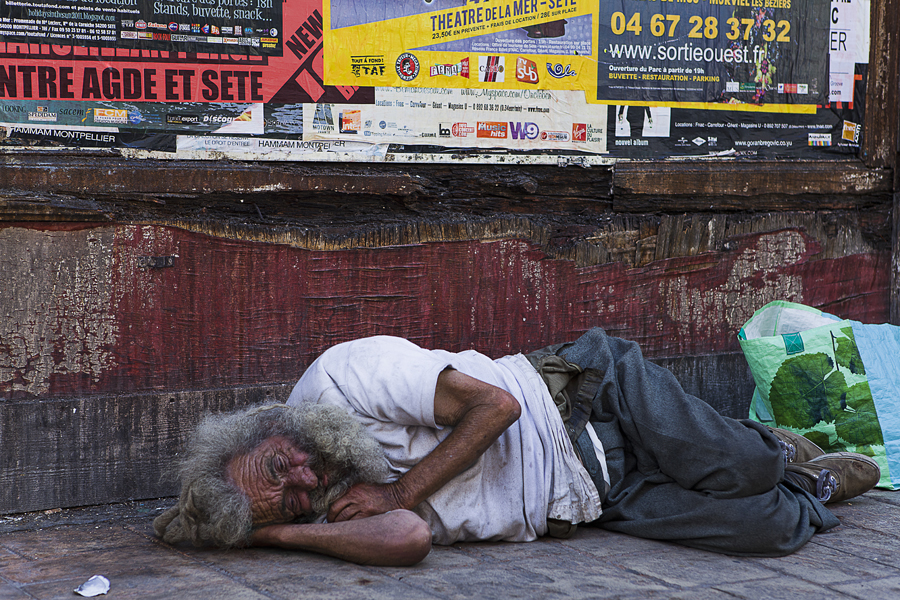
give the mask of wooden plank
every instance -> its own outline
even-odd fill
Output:
[[[0,514],[177,495],[177,488],[172,481],[161,481],[161,475],[168,469],[189,432],[204,414],[285,398],[291,389],[288,385],[261,385],[242,388],[111,396],[32,402],[0,402],[0,440],[4,449],[0,459]]]
[[[869,169],[858,163],[784,162],[678,162],[623,162],[616,165],[612,208],[616,212],[637,213],[649,211],[676,212],[740,210],[768,211],[773,210],[823,210],[849,208],[850,203],[859,208],[884,202],[892,190],[892,172]]]
[[[645,266],[654,260],[730,250],[730,237],[787,229],[804,230],[820,244],[818,259],[839,258],[847,255],[890,249],[892,203],[888,201],[867,211],[770,212],[766,213],[656,215],[625,216],[617,215],[532,215],[513,218],[473,219],[458,216],[451,222],[442,217],[436,224],[427,218],[405,225],[400,243],[384,245],[403,245],[447,241],[477,240],[483,242],[510,239],[526,240],[539,246],[550,258],[574,260],[577,267],[597,265],[620,261],[629,267]],[[317,250],[325,249],[304,231],[299,234],[296,227],[261,227],[250,224],[230,224],[226,228],[217,224],[161,221],[155,225],[172,226],[227,239],[287,244],[296,247]],[[376,229],[375,237],[385,228],[394,230],[395,226],[368,223],[354,227],[343,224],[339,226],[319,227],[317,235],[327,235],[341,250],[368,246],[360,243],[360,230]],[[453,228],[450,237],[442,235],[447,222]]]
[[[860,151],[860,157],[869,168],[896,168],[896,161],[900,126],[900,0],[871,0],[870,41],[870,52],[865,111],[864,136]]]
[[[650,358],[736,352],[736,332],[758,307],[774,299],[794,300],[866,322],[885,322],[889,316],[890,248],[822,258],[823,243],[796,228],[734,236],[722,247],[691,255],[698,243],[688,242],[685,254],[634,266],[636,242],[621,234],[608,250],[614,262],[581,267],[569,259],[551,258],[535,244],[519,239],[440,241],[398,247],[346,249],[338,239],[334,250],[308,250],[288,245],[225,239],[168,227],[122,225],[63,231],[16,227],[0,228],[0,278],[14,294],[0,294],[0,393],[5,400],[44,399],[148,390],[195,389],[292,381],[325,348],[348,339],[375,334],[400,335],[424,346],[459,350],[478,347],[493,356],[528,350],[575,337],[597,324],[614,334],[639,341]],[[171,267],[147,267],[148,257],[172,257]],[[622,234],[642,229],[624,221]],[[590,244],[607,245],[601,235]],[[438,228],[427,236],[442,238]],[[500,230],[521,226],[510,222]]]
[[[891,281],[890,322],[895,325],[900,325],[900,169],[895,171],[896,176],[895,180],[896,184],[893,205],[893,225],[892,246]]]
[[[36,194],[70,194],[77,197],[156,203],[180,203],[193,198],[219,196],[222,203],[288,194],[304,203],[305,210],[326,208],[333,203],[341,204],[352,212],[357,198],[368,197],[399,199],[414,208],[421,199],[428,201],[450,198],[465,199],[477,203],[482,196],[532,202],[541,198],[556,197],[595,199],[609,198],[611,167],[568,167],[529,165],[525,174],[522,167],[503,165],[372,165],[364,163],[341,164],[134,160],[109,157],[58,156],[44,153],[17,153],[13,155],[0,154],[0,179],[3,189]]]
[[[110,217],[98,203],[86,199],[19,192],[14,194],[8,192],[4,194],[0,193],[0,222],[9,220],[18,221],[90,222],[99,221],[109,221]]]
[[[25,211],[30,219],[56,205],[62,216],[65,210],[98,210],[125,220],[167,217],[209,220],[216,211],[269,226],[295,218],[341,214],[349,220],[378,219],[385,223],[398,223],[399,218],[435,211],[483,214],[494,212],[559,214],[673,212],[732,210],[790,210],[861,209],[883,201],[892,189],[891,173],[852,162],[621,162],[614,167],[582,167],[531,166],[524,184],[521,168],[495,165],[378,165],[330,165],[251,163],[218,163],[174,161],[127,161],[107,157],[87,158],[28,155],[0,155],[0,177],[7,192],[0,193],[22,203],[31,193],[40,210]],[[0,220],[23,221],[22,209],[0,203]],[[42,198],[55,194],[55,205]],[[43,218],[53,221],[52,210]]]
[[[703,356],[683,356],[675,358],[655,358],[653,362],[672,371],[685,391],[707,402],[721,414],[738,419],[747,418],[751,399],[755,386],[748,364],[742,352]]]

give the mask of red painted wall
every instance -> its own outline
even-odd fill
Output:
[[[119,225],[63,230],[8,226],[0,229],[0,347],[0,393],[4,398],[63,397],[100,393],[194,389],[294,380],[317,354],[334,343],[372,334],[402,335],[423,346],[458,350],[474,348],[495,356],[571,339],[596,324],[616,335],[638,340],[651,358],[738,351],[735,334],[752,312],[773,299],[803,302],[844,317],[875,323],[888,320],[890,253],[860,254],[832,260],[813,260],[819,245],[800,231],[790,230],[741,237],[729,251],[660,261],[630,270],[620,263],[577,269],[572,261],[551,259],[534,245],[520,240],[432,243],[391,248],[314,251],[279,244],[233,241],[173,228]],[[173,267],[141,267],[145,256],[174,256]]]

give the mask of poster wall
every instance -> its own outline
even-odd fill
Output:
[[[595,160],[705,156],[756,158],[841,158],[859,151],[868,58],[869,0],[506,0],[282,0],[0,0],[0,151],[21,148],[120,148],[137,157],[286,160],[450,160],[449,156],[514,157],[582,156]]]

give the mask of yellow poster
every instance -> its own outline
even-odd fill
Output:
[[[420,0],[405,2],[374,2],[370,0],[325,0],[324,7],[325,49],[325,83],[350,86],[576,90],[594,91],[596,87],[595,17],[599,4],[598,0]]]

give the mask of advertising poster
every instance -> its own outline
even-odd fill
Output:
[[[611,156],[644,159],[666,157],[708,157],[758,159],[784,158],[807,159],[840,159],[858,153],[862,119],[848,121],[834,106],[818,108],[813,114],[765,113],[734,112],[650,106],[632,106],[620,105],[610,107],[609,122],[609,142]]]
[[[679,103],[624,103],[610,108],[609,120],[610,155],[631,158],[710,156],[745,158],[793,158],[840,159],[858,154],[862,128],[869,49],[869,0],[835,0],[818,3],[827,9],[828,32],[820,38],[828,43],[821,54],[828,57],[826,72],[828,85],[821,93],[828,93],[812,109],[799,112],[760,112],[698,109]],[[783,90],[787,84],[775,84],[775,91]]]
[[[600,3],[597,100],[646,101],[684,107],[701,103],[747,104],[765,106],[771,111],[787,111],[792,104],[804,107],[790,112],[811,112],[828,98],[827,59],[828,53],[829,5],[821,0],[709,0],[682,2],[635,0],[614,0]]]
[[[382,0],[64,0],[0,0],[0,148],[120,148],[132,155],[156,158],[278,160],[442,160],[463,155],[481,157],[579,155],[599,160],[694,157],[840,159],[856,154],[861,141],[869,43],[869,0],[610,0],[418,0],[396,4]]]
[[[867,64],[869,57],[869,22],[870,4],[869,0],[839,0],[831,3],[829,20],[831,25],[829,40],[830,78],[830,88],[829,99],[830,103],[853,104],[855,89],[860,76],[856,65]]]
[[[309,139],[323,139],[366,140],[408,145],[425,144],[453,147],[486,148],[502,147],[511,150],[539,150],[547,147],[602,154],[606,149],[606,107],[585,104],[583,93],[575,91],[555,92],[540,90],[476,90],[404,88],[376,88],[376,102],[374,106],[343,105],[328,113],[307,114],[303,125]]]
[[[281,55],[281,4],[270,0],[4,0],[0,33],[6,40],[36,44],[73,45],[98,48],[119,48],[192,52],[226,52],[239,45],[238,52],[275,56]]]
[[[284,99],[316,102],[324,97],[331,101],[348,100],[360,91],[357,87],[324,86],[321,75],[322,19],[317,2],[294,0],[284,17],[273,11],[265,21],[278,24],[267,28],[233,25],[228,28],[230,35],[221,35],[224,26],[211,26],[204,19],[180,18],[176,21],[135,21],[135,26],[150,32],[153,39],[143,40],[120,39],[130,31],[117,30],[117,40],[113,45],[103,40],[70,38],[58,41],[50,31],[23,29],[17,17],[0,16],[0,54],[4,68],[0,75],[0,98],[54,100],[164,102],[170,104],[185,102],[269,102]],[[219,35],[192,36],[207,41],[191,50],[172,40],[173,34],[163,32],[186,26],[219,32]],[[237,36],[238,31],[249,33],[251,29],[282,37]],[[0,10],[10,11],[10,4],[21,5],[23,0],[0,0]],[[74,5],[85,0],[53,0],[52,6]],[[161,0],[152,3],[158,11],[166,4]],[[44,27],[44,19],[27,19],[41,23],[33,27]]]
[[[512,89],[595,90],[595,26],[599,0],[420,0],[410,2],[374,2],[367,0],[325,0],[326,46],[325,72],[328,81],[348,85]]]
[[[130,0],[0,0],[0,143],[4,146],[48,146],[125,147],[174,153],[178,134],[265,135],[266,114],[280,114],[278,106],[322,102],[374,103],[374,89],[355,86],[325,85],[321,69],[323,38],[320,1],[295,0],[264,9],[265,0],[216,0],[215,5],[167,0],[130,4]],[[109,25],[110,36],[81,32],[88,21]],[[285,117],[292,135],[302,137],[302,113]],[[199,28],[200,35],[191,34],[192,41],[182,41],[181,30]]]

